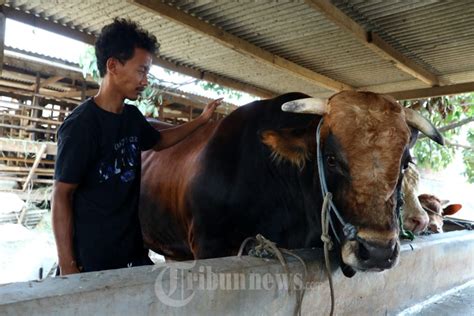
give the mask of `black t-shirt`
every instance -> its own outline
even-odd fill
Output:
[[[74,227],[73,238],[75,254],[78,266],[82,266],[83,271],[93,271],[126,267],[130,262],[135,264],[144,258],[145,250],[143,244],[138,216],[138,202],[140,187],[141,163],[141,151],[150,149],[159,141],[160,133],[151,126],[135,106],[125,104],[122,113],[117,114],[103,110],[90,98],[74,110],[66,119],[58,131],[58,149],[55,168],[55,179],[60,182],[79,184],[73,196],[73,211]]]

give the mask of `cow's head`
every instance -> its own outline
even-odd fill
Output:
[[[441,200],[437,197],[433,195],[429,194],[422,194],[417,197],[423,208],[428,213],[429,219],[428,230],[434,233],[443,233],[443,216],[452,215],[458,212],[462,208],[462,204],[447,204],[450,202],[447,200]]]
[[[341,238],[341,254],[343,262],[354,269],[364,271],[379,271],[393,267],[398,262],[399,250],[399,227],[396,209],[402,178],[402,170],[409,162],[409,147],[413,128],[423,133],[440,144],[444,143],[442,137],[430,122],[412,110],[405,109],[390,97],[369,92],[342,91],[327,100],[313,98],[301,99],[285,103],[282,107],[283,111],[318,115],[315,121],[325,118],[321,127],[321,144],[325,175],[329,190],[333,195],[333,200],[346,221],[354,225],[358,231],[356,240],[347,240],[342,233],[342,228],[339,224],[335,233]],[[262,133],[262,140],[273,152],[274,156],[294,163],[297,167],[302,168],[309,156],[314,162],[315,142],[315,127],[307,127],[305,134],[301,129],[291,130],[267,131]]]
[[[416,234],[426,230],[427,227],[430,220],[427,213],[423,208],[418,198],[419,173],[414,164],[410,162],[404,172],[402,184],[402,190],[404,198],[403,215],[403,225],[405,230],[409,230]]]

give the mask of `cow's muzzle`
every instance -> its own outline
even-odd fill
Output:
[[[382,240],[368,240],[360,238],[353,241],[347,241],[342,248],[342,258],[345,264],[357,270],[364,271],[380,271],[391,268],[398,263],[400,249],[400,245],[398,239]]]

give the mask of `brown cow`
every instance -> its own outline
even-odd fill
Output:
[[[462,208],[462,204],[452,204],[446,205],[450,202],[446,200],[441,200],[437,197],[433,195],[429,194],[420,194],[418,198],[423,208],[427,213],[429,217],[429,223],[428,228],[430,232],[437,233],[443,233],[443,217],[448,215],[452,215],[458,212]]]
[[[400,247],[397,206],[399,202],[403,167],[408,163],[410,138],[416,137],[409,128],[417,129],[439,143],[443,142],[442,137],[430,122],[411,110],[402,108],[393,98],[368,92],[343,91],[327,100],[317,99],[298,93],[290,93],[272,99],[253,102],[238,109],[222,120],[206,125],[175,146],[160,152],[148,152],[143,154],[142,189],[140,201],[140,215],[145,242],[152,250],[172,259],[208,258],[234,255],[245,238],[259,233],[285,248],[321,247],[321,218],[322,194],[319,173],[333,195],[333,201],[347,224],[343,225],[332,215],[333,225],[332,236],[340,241],[337,245],[345,275],[353,275],[353,269],[364,271],[378,271],[393,267],[398,260]],[[320,122],[321,168],[317,167],[315,133]]]
[[[423,208],[418,198],[418,189],[420,176],[414,164],[410,162],[404,172],[404,176],[402,184],[402,190],[404,198],[403,215],[403,221],[404,229],[411,231],[416,234],[423,232],[427,227],[430,220],[427,213]]]

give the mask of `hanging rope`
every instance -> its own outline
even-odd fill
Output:
[[[333,283],[331,271],[329,252],[333,249],[333,243],[331,238],[329,234],[329,202],[332,198],[331,192],[327,192],[324,198],[323,203],[321,214],[322,231],[321,238],[324,244],[324,252],[325,264],[330,290],[331,304],[330,315],[332,316],[334,313],[335,300]]]
[[[288,277],[288,281],[292,280],[291,279],[287,262],[283,254],[291,256],[297,259],[302,265],[304,269],[303,286],[300,290],[295,287],[296,303],[294,313],[294,315],[301,315],[301,311],[302,303],[304,297],[308,274],[306,265],[303,259],[294,253],[284,248],[277,247],[275,243],[267,239],[259,233],[255,238],[253,237],[246,238],[242,243],[239,249],[237,256],[241,257],[246,246],[251,241],[255,242],[255,246],[249,251],[249,255],[256,257],[263,258],[276,257],[279,261]],[[289,284],[288,292],[291,294],[291,285]]]

